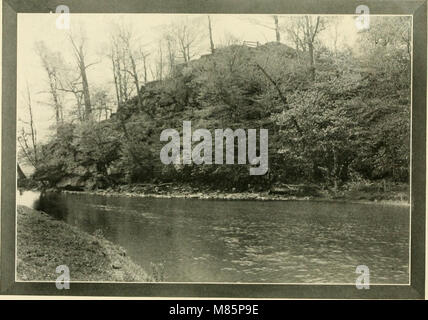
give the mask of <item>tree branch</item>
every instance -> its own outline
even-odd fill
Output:
[[[274,86],[280,97],[287,111],[288,110],[290,109],[286,96],[283,93],[276,81],[268,74],[264,68],[260,66],[257,62],[255,62],[255,66],[261,71]],[[292,115],[291,114],[291,119],[296,129],[300,136],[303,136],[302,131],[300,127],[297,122],[296,118]]]

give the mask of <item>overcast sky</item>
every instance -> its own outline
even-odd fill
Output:
[[[47,90],[48,83],[38,55],[35,51],[35,43],[42,40],[50,50],[59,51],[68,63],[73,64],[74,60],[69,41],[67,37],[68,30],[56,29],[57,14],[25,14],[19,13],[18,18],[17,60],[18,66],[17,74],[18,114],[18,119],[28,119],[28,110],[23,97],[27,81],[31,92],[33,103],[33,114],[38,133],[39,139],[45,139],[50,133],[49,127],[53,122],[54,113],[51,107],[43,103],[50,98],[45,94],[39,93]],[[107,86],[113,92],[111,64],[106,56],[112,23],[125,23],[131,26],[138,38],[138,42],[150,50],[150,46],[156,45],[164,30],[164,26],[177,19],[182,19],[184,15],[156,14],[71,14],[70,22],[71,31],[78,29],[83,29],[87,38],[86,45],[87,56],[86,63],[98,62],[88,69],[88,77],[90,86]],[[272,17],[268,15],[215,15],[211,15],[214,41],[217,45],[225,42],[228,37],[232,36],[241,40],[265,42],[275,41],[275,32],[254,22],[257,21],[268,24],[272,23]],[[347,45],[352,48],[357,40],[357,30],[352,16],[342,16],[338,19],[339,41],[339,46]],[[327,30],[319,35],[327,46],[331,41],[332,32]],[[202,42],[199,49],[201,54],[209,52],[209,44],[207,36],[206,41]],[[191,15],[192,18],[200,19],[202,25],[207,23],[207,15]],[[280,23],[286,21],[287,16],[281,16]],[[283,35],[282,40],[287,43],[287,38]]]

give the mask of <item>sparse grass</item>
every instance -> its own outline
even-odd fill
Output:
[[[61,221],[55,220],[48,215],[23,206],[18,206],[17,213],[17,280],[55,281],[59,275],[55,271],[57,266],[66,265],[70,270],[70,281],[109,281],[140,282],[153,281],[153,277],[149,276],[143,269],[126,256],[126,250],[106,240],[98,233],[91,235]]]

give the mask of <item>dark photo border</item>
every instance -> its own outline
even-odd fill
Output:
[[[424,299],[425,295],[426,189],[426,131],[427,75],[427,0],[372,0],[368,1],[326,0],[153,0],[2,0],[2,114],[1,219],[1,236],[0,295],[96,296],[147,297],[243,298],[298,298],[347,299]],[[413,16],[412,130],[411,193],[411,252],[410,285],[372,285],[369,290],[358,290],[355,285],[333,285],[227,284],[117,283],[94,283],[72,282],[69,290],[58,290],[54,283],[38,282],[15,282],[16,195],[16,139],[17,95],[16,91],[17,79],[17,13],[53,13],[58,5],[67,5],[72,13],[190,13],[317,14],[355,14],[356,7],[362,3],[370,8],[370,14],[380,15],[397,14]]]

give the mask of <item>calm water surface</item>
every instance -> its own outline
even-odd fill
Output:
[[[408,283],[409,237],[409,207],[373,204],[358,204],[304,201],[234,201],[179,199],[157,199],[52,193],[39,195],[31,192],[26,192],[18,198],[18,203],[30,205],[89,233],[100,229],[107,239],[124,247],[132,259],[148,271],[152,270],[151,262],[164,264],[165,281],[193,282],[261,282],[284,283],[354,283],[357,276],[355,270],[358,265],[369,266],[371,283]]]

